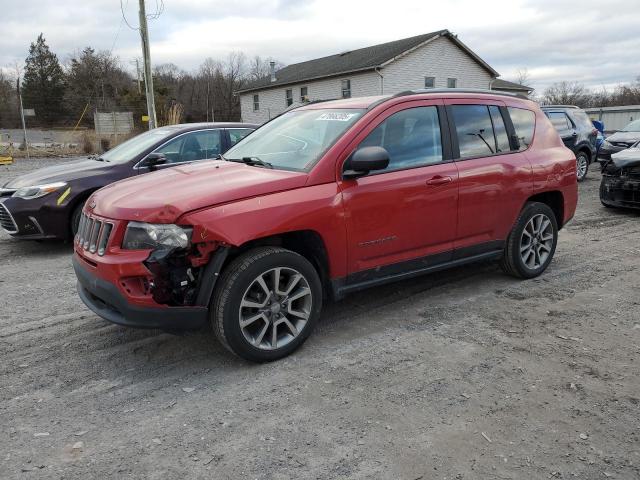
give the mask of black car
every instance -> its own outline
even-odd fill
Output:
[[[602,163],[606,162],[611,159],[612,155],[628,148],[640,141],[640,119],[637,119],[626,125],[623,129],[612,134],[605,139],[598,153],[598,160]]]
[[[70,239],[76,233],[83,204],[92,193],[103,186],[125,178],[194,161],[217,158],[241,139],[259,126],[253,124],[233,123],[200,123],[167,126],[154,129],[134,137],[101,155],[40,169],[13,179],[0,188],[0,226],[13,237],[28,239]]]
[[[600,199],[603,205],[609,207],[635,208],[640,210],[640,141],[629,148],[614,154],[603,165],[602,177],[600,189]]]
[[[574,106],[558,105],[547,105],[541,107],[544,112],[556,129],[565,145],[574,152],[576,156],[577,168],[577,177],[578,181],[582,181],[587,175],[590,163],[596,160],[597,129],[593,126],[592,122],[584,110]]]

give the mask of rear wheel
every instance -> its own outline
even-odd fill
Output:
[[[320,314],[322,303],[322,287],[318,273],[310,262],[296,252],[274,247],[261,247],[247,252],[230,263],[221,277],[214,296],[211,308],[211,322],[216,335],[223,345],[238,356],[254,362],[264,362],[279,359],[293,352],[309,337]]]
[[[576,158],[577,180],[579,182],[583,181],[586,177],[589,169],[589,162],[590,164],[589,156],[585,152],[581,151],[576,154]]]
[[[545,204],[537,202],[529,202],[525,206],[507,240],[501,266],[506,273],[521,278],[532,278],[541,274],[548,266],[554,255],[557,243],[558,228],[556,219],[552,210]]]

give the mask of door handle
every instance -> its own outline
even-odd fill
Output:
[[[429,186],[436,186],[443,185],[449,183],[453,181],[452,177],[448,176],[443,176],[437,175],[428,180],[426,183]]]

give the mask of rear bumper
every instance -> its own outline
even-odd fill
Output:
[[[87,307],[101,317],[113,323],[129,327],[144,328],[151,328],[167,330],[182,330],[197,329],[202,327],[208,322],[208,309],[203,306],[175,307],[147,307],[131,305],[114,284],[95,276],[78,258],[76,253],[73,257],[73,266],[78,280],[77,289],[80,297]]]

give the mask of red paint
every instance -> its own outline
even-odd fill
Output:
[[[92,197],[96,204],[93,214],[115,220],[115,228],[106,254],[102,257],[76,248],[76,255],[87,259],[97,266],[91,268],[95,275],[118,285],[123,278],[150,276],[142,263],[150,251],[124,251],[119,248],[128,220],[193,225],[193,243],[208,244],[199,249],[206,256],[216,242],[238,247],[251,240],[298,230],[312,230],[321,236],[327,252],[330,278],[340,278],[354,272],[489,241],[505,239],[523,205],[532,195],[543,192],[560,192],[564,200],[564,224],[574,215],[577,199],[575,157],[562,143],[553,127],[534,102],[504,96],[453,92],[391,98],[368,111],[330,148],[310,172],[300,173],[266,169],[225,162],[206,162],[167,170],[115,183],[96,192]],[[483,158],[451,162],[347,180],[341,178],[342,165],[364,137],[390,114],[412,106],[441,105],[453,103],[504,105],[530,109],[536,113],[536,131],[532,146],[526,151]],[[314,104],[303,109],[366,107],[378,98]],[[118,287],[130,302],[142,305],[155,304],[150,296],[128,294],[123,287]]]

